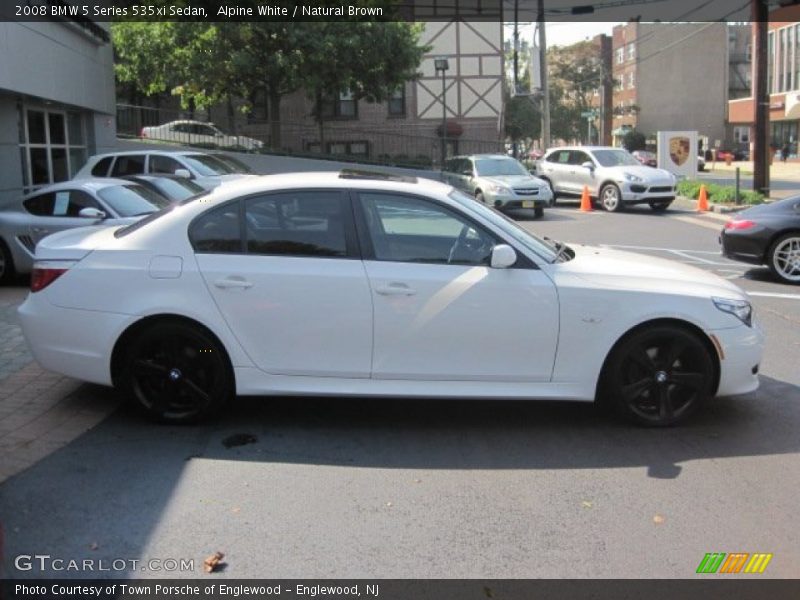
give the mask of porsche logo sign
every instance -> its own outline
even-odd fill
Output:
[[[669,139],[669,154],[672,161],[675,165],[680,166],[684,165],[690,156],[690,139],[685,136],[676,136]]]

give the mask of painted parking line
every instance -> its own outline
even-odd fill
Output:
[[[800,294],[773,293],[771,292],[763,292],[747,291],[746,289],[747,294],[751,296],[776,298],[791,299],[800,300]]]
[[[680,215],[672,216],[672,220],[675,220],[691,224],[713,230],[719,232],[722,228],[722,223],[718,221],[716,223],[707,221],[700,218]]]
[[[683,263],[704,266],[725,267],[731,270],[739,270],[743,272],[752,268],[732,261],[728,262],[723,259],[719,261],[711,260],[694,255],[700,254],[722,258],[719,252],[681,249],[645,246],[621,245],[607,245],[603,247],[628,250],[635,250],[666,253]]]

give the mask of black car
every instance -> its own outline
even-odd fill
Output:
[[[190,180],[180,176],[163,174],[164,175],[129,175],[124,178],[135,182],[159,194],[172,202],[181,202],[187,199],[207,192],[204,188]]]
[[[782,282],[800,284],[800,196],[795,196],[777,202],[755,206],[737,214],[734,218],[726,223],[720,238],[723,255],[734,260],[761,265],[765,263]]]

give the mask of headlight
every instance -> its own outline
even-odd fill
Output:
[[[637,176],[629,173],[624,173],[623,176],[624,179],[629,182],[633,182],[640,183],[644,181],[643,178]]]
[[[511,192],[509,188],[503,185],[497,184],[492,184],[488,186],[490,191],[494,193],[506,194],[510,194]]]
[[[753,313],[751,304],[747,300],[730,299],[714,297],[712,299],[716,307],[722,311],[733,315],[738,318],[741,322],[750,327],[752,326],[752,313]]]

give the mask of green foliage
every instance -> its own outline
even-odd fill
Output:
[[[532,100],[528,97],[520,96],[514,97],[507,97],[506,102],[504,124],[506,137],[513,142],[524,140],[536,139],[540,136],[541,124],[541,114]]]
[[[623,147],[630,152],[646,149],[646,136],[642,133],[635,129],[631,129],[630,131],[626,132],[621,141]]]
[[[600,62],[596,57],[596,47],[590,42],[581,42],[567,47],[555,46],[548,49],[548,69],[550,81],[551,131],[553,139],[560,138],[566,140],[582,139],[586,131],[586,121],[580,114],[591,109],[594,91],[608,75],[604,73]]]
[[[727,186],[695,180],[681,180],[677,186],[677,191],[679,195],[694,199],[698,199],[701,185],[705,185],[709,202],[719,203],[731,203],[735,202],[735,186]],[[758,192],[740,189],[740,203],[749,205],[763,203],[764,199],[764,195]]]

